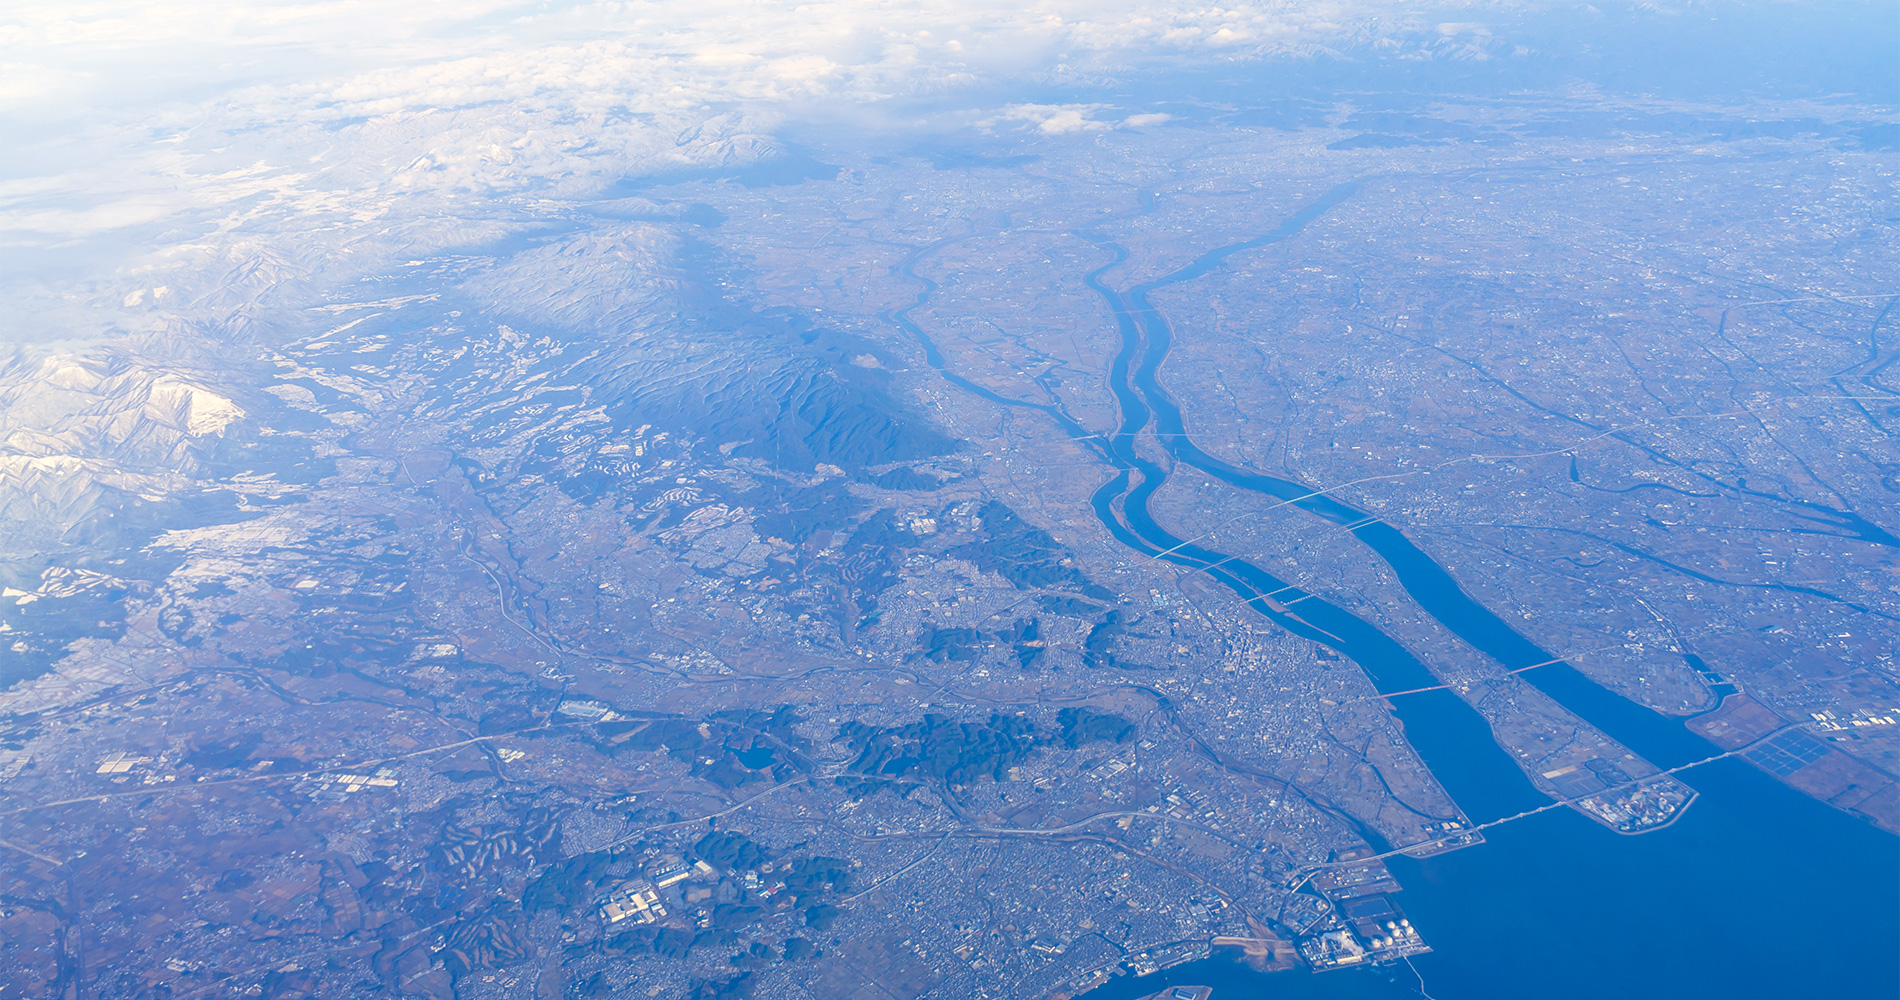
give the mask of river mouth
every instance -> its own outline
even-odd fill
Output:
[[[1405,888],[1404,905],[1436,950],[1403,964],[1325,973],[1255,973],[1225,955],[1140,978],[1118,978],[1088,993],[1091,1000],[1128,1000],[1174,984],[1212,984],[1218,997],[1652,998],[1900,995],[1900,845],[1887,833],[1793,790],[1720,750],[1675,720],[1623,699],[1539,647],[1476,601],[1399,529],[1311,487],[1233,467],[1194,446],[1183,412],[1159,380],[1173,333],[1148,293],[1201,275],[1232,253],[1290,237],[1359,190],[1357,181],[1337,187],[1269,235],[1215,249],[1175,272],[1122,293],[1107,287],[1101,276],[1127,258],[1124,247],[1094,238],[1114,259],[1084,278],[1115,315],[1120,342],[1107,379],[1122,417],[1116,432],[1098,437],[1054,407],[1008,399],[956,375],[906,310],[894,317],[924,345],[931,365],[953,383],[996,403],[1042,410],[1116,472],[1090,502],[1102,525],[1133,552],[1206,572],[1270,621],[1352,658],[1388,698],[1409,742],[1468,818],[1483,823],[1552,805],[1492,736],[1489,724],[1399,643],[1374,625],[1240,558],[1176,536],[1154,520],[1148,505],[1167,473],[1136,446],[1150,426],[1170,459],[1344,527],[1391,567],[1412,599],[1441,625],[1614,739],[1665,769],[1695,766],[1683,778],[1699,795],[1671,825],[1635,837],[1619,834],[1569,809],[1549,809],[1488,829],[1480,846],[1424,858],[1396,856],[1387,861]]]
[[[1733,757],[1700,767],[1691,775],[1700,794],[1694,806],[1668,829],[1623,837],[1569,810],[1554,810],[1489,830],[1482,846],[1421,859],[1396,856],[1387,862],[1402,884],[1406,911],[1436,950],[1402,965],[1348,971],[1256,973],[1225,954],[1141,978],[1119,977],[1085,995],[1090,1000],[1130,1000],[1178,983],[1214,986],[1213,1000],[1252,998],[1396,1000],[1430,995],[1438,1000],[1604,1000],[1678,1000],[1682,998],[1892,997],[1899,993],[1900,853],[1890,835],[1781,784]],[[1485,778],[1432,764],[1456,797]]]

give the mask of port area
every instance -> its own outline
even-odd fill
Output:
[[[1211,942],[1207,940],[1191,940],[1155,948],[1130,957],[1123,962],[1123,969],[1137,977],[1144,977],[1174,966],[1205,959],[1211,955]]]
[[[1402,888],[1369,848],[1359,848],[1337,854],[1333,860],[1338,866],[1317,874],[1306,884],[1316,895],[1306,909],[1311,916],[1297,935],[1296,944],[1301,958],[1316,972],[1392,962],[1431,951],[1393,896]]]
[[[1293,957],[1291,946],[1268,933],[1264,938],[1222,938],[1186,940],[1156,947],[1124,958],[1121,962],[1072,981],[1064,992],[1056,993],[1055,997],[1080,996],[1116,977],[1127,975],[1140,978],[1183,964],[1205,960],[1211,956],[1215,947],[1233,945],[1243,947],[1243,959],[1259,971],[1294,967],[1299,961]],[[1170,987],[1136,999],[1149,1000],[1154,997],[1171,998],[1175,989],[1209,989],[1205,987]],[[1274,965],[1262,962],[1263,957],[1268,962],[1278,958],[1282,964]]]
[[[1136,1000],[1208,1000],[1213,991],[1210,987],[1194,985],[1181,985],[1167,988],[1155,993],[1138,998]]]

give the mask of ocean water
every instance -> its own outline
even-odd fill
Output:
[[[1262,975],[1220,955],[1143,978],[1119,978],[1087,994],[1088,1000],[1128,1000],[1176,983],[1214,986],[1213,1000],[1252,998],[1435,998],[1439,1000],[1575,1000],[1719,998],[1900,998],[1900,839],[1782,785],[1746,763],[1730,757],[1681,774],[1700,796],[1683,817],[1668,828],[1637,836],[1619,835],[1569,810],[1554,810],[1487,831],[1487,844],[1427,859],[1394,858],[1388,863],[1405,889],[1397,898],[1435,952],[1407,965],[1316,974],[1299,971]],[[1422,748],[1454,796],[1500,778],[1484,754],[1463,746],[1463,757]],[[1439,701],[1401,711],[1407,716],[1459,708]],[[1407,729],[1418,737],[1454,728],[1426,726]]]

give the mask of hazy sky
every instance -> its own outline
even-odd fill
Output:
[[[881,128],[905,127],[923,98],[963,127],[1056,134],[1160,124],[1164,110],[1144,106],[1142,81],[1172,72],[1266,65],[1409,68],[1482,75],[1500,89],[1565,85],[1573,98],[1621,78],[1735,89],[1727,80],[1812,49],[1812,67],[1796,59],[1784,75],[1798,81],[1857,72],[1855,58],[1891,70],[1880,41],[1891,3],[1691,3],[1630,5],[1315,2],[1202,5],[1108,0],[794,3],[715,0],[633,3],[365,0],[140,3],[57,0],[9,3],[0,13],[0,184],[0,272],[24,320],[1,337],[32,339],[115,324],[85,310],[122,296],[125,275],[242,235],[297,233],[304,246],[336,245],[306,235],[438,219],[442,247],[560,202],[597,197],[623,177],[693,166],[726,165],[769,154],[786,121],[857,114]],[[1741,30],[1734,41],[1711,42],[1710,25]],[[1243,96],[1272,99],[1268,85]]]
[[[0,124],[26,152],[10,157],[0,194],[0,224],[11,242],[57,240],[155,220],[181,208],[317,188],[355,188],[366,212],[390,192],[510,190],[533,184],[624,175],[649,161],[693,162],[705,152],[674,141],[678,131],[716,115],[742,113],[759,129],[801,109],[1021,81],[1086,83],[1164,65],[1372,48],[1424,58],[1485,58],[1501,45],[1480,22],[1500,8],[1479,4],[1429,15],[1376,4],[1324,2],[1206,6],[1118,2],[899,2],[425,3],[396,0],[337,0],[329,2],[131,4],[71,2],[12,4],[0,25]],[[1003,110],[1001,118],[1050,131],[1091,127],[1088,108]],[[338,175],[346,157],[375,173],[373,182]],[[439,137],[424,154],[394,162],[424,134]],[[312,129],[328,129],[348,144],[319,142]]]

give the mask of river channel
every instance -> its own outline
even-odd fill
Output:
[[[1258,974],[1220,957],[1138,980],[1116,980],[1089,993],[1090,1000],[1126,1000],[1175,983],[1205,983],[1228,997],[1632,997],[1900,996],[1900,842],[1864,822],[1807,798],[1732,757],[1680,774],[1699,796],[1678,823],[1641,836],[1621,836],[1569,810],[1553,810],[1487,830],[1485,845],[1425,859],[1396,858],[1389,862],[1406,889],[1400,900],[1437,950],[1407,965],[1347,972]],[[1148,505],[1167,473],[1136,446],[1150,424],[1170,457],[1240,489],[1263,494],[1344,528],[1390,566],[1409,595],[1443,627],[1509,669],[1549,663],[1518,675],[1612,737],[1665,769],[1710,757],[1717,749],[1673,720],[1617,696],[1540,648],[1460,589],[1452,576],[1395,527],[1304,484],[1251,472],[1214,458],[1194,445],[1181,409],[1159,380],[1174,334],[1150,294],[1206,274],[1231,256],[1290,238],[1358,191],[1364,180],[1335,187],[1268,234],[1211,250],[1181,268],[1118,293],[1102,279],[1128,256],[1118,244],[1088,235],[1113,258],[1084,279],[1115,317],[1120,342],[1107,379],[1122,418],[1113,434],[1098,436],[1055,405],[1009,399],[954,373],[930,338],[909,317],[937,288],[913,270],[922,250],[902,270],[925,287],[913,304],[889,317],[923,344],[929,363],[954,385],[995,403],[1040,410],[1116,472],[1090,503],[1104,527],[1132,551],[1207,572],[1276,624],[1352,658],[1385,693],[1433,686],[1439,682],[1416,657],[1374,625],[1235,556],[1177,537],[1154,520]],[[1469,704],[1443,689],[1392,698],[1407,738],[1467,816],[1482,822],[1547,804]]]

